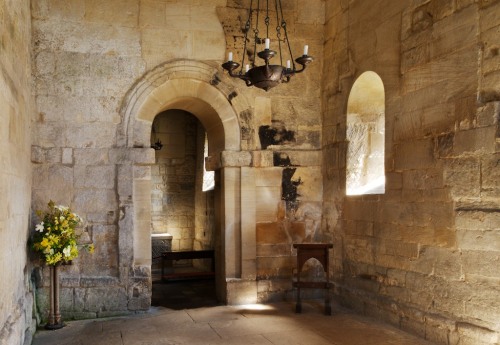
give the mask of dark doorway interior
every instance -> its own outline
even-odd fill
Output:
[[[159,306],[171,309],[178,310],[205,307],[209,307],[219,305],[216,298],[215,283],[214,279],[191,279],[187,280],[177,280],[165,282],[153,282],[152,306]]]
[[[217,305],[214,275],[213,259],[188,257],[179,258],[162,261],[162,253],[181,254],[209,251],[213,253],[215,221],[214,192],[215,184],[213,175],[205,170],[204,159],[208,153],[208,142],[205,129],[199,120],[192,114],[179,110],[168,110],[157,115],[152,126],[151,144],[156,150],[156,163],[152,167],[152,186],[151,203],[152,225],[152,276],[153,280],[152,297],[152,306],[160,306],[172,309],[181,309],[211,306]],[[202,278],[204,272],[211,272],[210,279]],[[162,245],[158,247],[158,241],[161,237]],[[159,142],[163,145],[154,145]]]

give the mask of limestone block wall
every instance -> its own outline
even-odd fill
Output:
[[[181,109],[195,114],[206,127],[210,142],[210,154],[223,190],[214,191],[215,240],[222,255],[219,270],[224,279],[248,280],[255,289],[259,278],[259,299],[264,300],[291,288],[290,274],[291,251],[256,253],[256,228],[272,222],[282,237],[279,241],[283,248],[303,239],[314,241],[322,239],[319,225],[321,214],[321,120],[320,83],[321,59],[316,60],[307,71],[268,93],[249,88],[223,74],[220,64],[229,49],[236,51],[242,29],[231,30],[244,6],[238,1],[166,1],[113,0],[104,2],[83,0],[70,1],[38,0],[32,2],[32,26],[33,74],[37,111],[33,126],[32,160],[34,172],[32,209],[40,209],[50,199],[69,206],[86,220],[82,239],[95,244],[96,250],[92,256],[84,254],[62,272],[62,308],[64,317],[101,317],[149,307],[151,281],[150,266],[151,196],[154,153],[149,147],[152,121],[157,114],[168,109]],[[285,2],[293,50],[301,52],[303,44],[308,44],[310,55],[322,57],[324,1]],[[46,311],[47,287],[46,270],[41,269],[38,282],[39,313]],[[292,222],[300,235],[283,240],[282,233]],[[274,240],[267,233],[261,243],[272,246]],[[271,282],[286,279],[286,288]],[[236,129],[237,134],[224,132],[224,128]],[[268,171],[272,175],[269,182],[265,181]]]
[[[30,146],[30,127],[34,106],[31,90],[31,74],[30,47],[31,30],[29,1],[2,1],[0,3],[0,95],[0,204],[0,237],[0,271],[2,275],[0,282],[0,343],[5,344],[29,344],[36,325],[32,311],[34,302],[32,281],[27,242],[30,231],[30,205],[31,183]]]
[[[208,249],[213,250],[216,246],[216,238],[220,238],[220,226],[216,226],[215,190],[220,188],[220,181],[215,182],[215,172],[212,172],[211,179],[204,175],[204,161],[205,149],[207,153],[209,148],[204,146],[209,143],[206,140],[206,132],[204,127],[198,121],[196,140],[196,147],[197,156],[195,190],[194,194],[195,202],[194,227],[194,233],[193,250],[204,250]],[[192,265],[203,270],[212,270],[212,260],[208,259],[192,260]],[[214,189],[203,191],[204,178],[214,183]]]
[[[134,252],[149,253],[150,243],[145,240],[134,240],[134,223],[142,229],[150,230],[151,184],[151,171],[149,165],[154,164],[154,152],[146,146],[126,149],[119,133],[123,125],[121,107],[127,92],[145,72],[162,63],[181,58],[207,61],[220,60],[224,53],[224,37],[215,9],[222,1],[105,1],[67,1],[38,0],[31,3],[34,95],[38,112],[33,123],[33,137],[32,158],[34,172],[32,210],[41,209],[50,198],[58,203],[68,205],[86,220],[83,239],[96,245],[95,255],[82,254],[71,267],[64,267],[62,274],[62,296],[61,305],[64,317],[92,317],[118,314],[132,310],[148,309],[150,292],[150,257],[146,254],[134,257]],[[44,268],[39,275],[38,286],[39,312],[46,318],[47,296],[47,273]],[[151,125],[145,139],[149,141]]]
[[[368,3],[361,1],[327,1],[326,8],[323,116],[324,230],[332,235],[335,243],[332,273],[336,282],[336,293],[343,302],[360,311],[379,318],[440,344],[496,344],[499,340],[500,306],[498,302],[499,222],[498,169],[493,168],[498,161],[499,76],[497,58],[500,3],[484,1],[411,1],[398,2],[379,0]],[[386,101],[386,127],[385,142],[386,190],[384,194],[345,198],[345,154],[348,144],[345,140],[346,106],[351,86],[359,75],[366,71],[375,71],[384,82]]]
[[[163,148],[155,152],[156,164],[152,166],[152,207],[151,211],[152,223],[152,233],[169,233],[173,236],[172,241],[172,250],[192,250],[195,236],[195,186],[197,162],[203,158],[197,156],[197,137],[198,119],[189,113],[172,110],[157,115],[153,124],[155,132],[153,136],[162,142]]]
[[[293,243],[307,241],[313,242],[326,240],[321,231],[321,202],[322,190],[320,149],[321,145],[320,90],[319,75],[322,65],[324,1],[301,1],[294,2],[282,1],[293,52],[300,55],[304,44],[309,44],[309,54],[318,58],[304,73],[293,77],[289,84],[281,85],[267,93],[254,89],[239,89],[238,94],[244,93],[251,101],[251,109],[240,111],[240,122],[242,137],[242,148],[252,151],[251,164],[241,170],[241,193],[242,223],[241,246],[242,256],[241,279],[257,280],[257,300],[264,302],[290,297],[292,292],[292,272],[296,265],[295,253],[292,247]],[[233,51],[236,61],[240,60],[243,44],[243,30],[247,16],[241,1],[228,1],[228,6],[217,10],[226,35],[227,51]]]

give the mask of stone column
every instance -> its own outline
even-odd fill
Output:
[[[150,307],[151,295],[151,231],[150,227],[151,219],[151,170],[150,165],[155,163],[154,149],[149,148],[118,148],[110,151],[110,161],[118,166],[118,194],[120,205],[120,215],[118,223],[119,229],[119,245],[120,279],[127,287],[128,303],[128,310],[146,310]]]
[[[255,303],[257,299],[256,268],[255,207],[255,183],[254,170],[251,166],[251,152],[241,152],[223,151],[221,157],[222,205],[223,205],[222,216],[223,229],[222,230],[226,285],[226,302],[231,305],[250,303]]]
[[[222,227],[224,259],[225,273],[226,278],[241,278],[241,222],[240,193],[240,168],[236,167],[227,167],[222,169],[221,173],[223,214]]]
[[[241,245],[242,270],[241,279],[254,280],[256,279],[256,198],[255,175],[255,169],[251,167],[242,167],[241,170]]]

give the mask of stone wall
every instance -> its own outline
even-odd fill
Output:
[[[325,240],[320,228],[322,190],[320,149],[321,145],[320,91],[319,76],[322,65],[324,10],[324,2],[320,0],[308,1],[300,0],[296,2],[283,1],[292,48],[296,55],[300,53],[304,44],[309,44],[309,54],[317,58],[304,73],[294,76],[290,82],[279,86],[267,93],[254,89],[245,88],[237,94],[243,94],[251,100],[251,109],[240,111],[240,123],[242,135],[242,147],[252,151],[251,164],[241,170],[242,246],[242,259],[241,278],[251,281],[257,280],[257,300],[263,302],[286,298],[293,291],[291,283],[296,261],[292,243],[307,241],[312,242]],[[234,51],[236,60],[243,43],[243,32],[234,28],[244,28],[247,15],[239,1],[228,1],[227,8],[219,8],[219,16],[226,34],[227,51]]]
[[[379,0],[367,4],[362,1],[327,1],[327,16],[323,88],[324,211],[323,229],[334,237],[333,273],[336,283],[336,293],[344,303],[366,314],[380,318],[427,339],[442,344],[496,344],[499,340],[499,248],[498,169],[492,168],[498,164],[499,89],[498,40],[500,5],[497,1],[411,1],[398,2]],[[385,140],[386,194],[345,198],[346,106],[351,87],[358,76],[365,71],[374,71],[382,78],[386,94],[386,136]]]
[[[205,149],[208,153],[208,147],[204,146],[209,143],[206,140],[206,132],[203,126],[200,123],[197,128],[197,138],[196,142],[197,146],[197,157],[195,191],[195,235],[193,247],[194,250],[209,249],[213,249],[215,244],[215,237],[217,229],[215,227],[215,206],[214,201],[215,194],[214,190],[207,190],[203,190],[205,166],[204,163],[204,158]],[[214,182],[214,188],[215,190],[215,180]],[[212,176],[214,181],[215,176]],[[220,180],[218,184],[220,185]]]
[[[0,270],[1,274],[0,285],[0,344],[30,344],[36,324],[33,318],[33,288],[29,259],[28,238],[30,225],[31,166],[30,161],[30,128],[34,105],[31,92],[31,65],[30,44],[31,30],[29,1],[7,1],[1,0],[0,5],[0,128],[0,197],[1,201],[0,214]]]
[[[217,172],[219,190],[214,192],[215,239],[219,264],[220,290],[226,301],[238,303],[239,290],[226,291],[226,284],[242,283],[253,287],[251,301],[258,299],[265,301],[291,290],[292,241],[321,241],[320,224],[322,185],[321,174],[321,123],[320,83],[321,59],[317,59],[306,71],[268,93],[245,86],[242,81],[231,79],[219,66],[228,51],[241,47],[241,14],[243,7],[240,1],[166,1],[113,0],[104,2],[77,0],[73,1],[37,0],[32,3],[34,82],[37,108],[32,153],[35,173],[32,209],[42,208],[49,199],[68,205],[86,220],[84,238],[96,246],[94,255],[83,254],[62,272],[62,308],[64,317],[99,317],[148,308],[150,296],[151,169],[154,162],[154,152],[149,147],[153,118],[161,112],[170,109],[181,109],[197,116],[208,132],[210,161]],[[303,44],[308,44],[310,55],[322,57],[324,1],[284,2],[294,51],[301,52]],[[42,270],[38,286],[39,311],[43,314],[46,309],[47,289],[46,270]]]
[[[195,191],[195,207],[194,224],[195,228],[194,235],[193,250],[211,250],[215,248],[216,242],[216,238],[218,235],[218,227],[216,227],[215,204],[215,188],[220,188],[220,180],[215,187],[215,172],[207,172],[204,168],[204,156],[208,149],[206,137],[206,131],[202,125],[198,122],[197,131],[197,138],[196,142],[197,146],[197,157]],[[208,259],[192,260],[193,265],[203,270],[212,270],[212,260]],[[214,184],[214,189],[210,190],[203,190],[204,180],[211,180]],[[211,176],[205,176],[203,175],[211,173]]]
[[[150,248],[149,235],[136,237],[134,224],[150,232],[151,182],[150,164],[154,163],[154,151],[143,144],[126,149],[120,135],[124,120],[122,108],[128,91],[137,83],[146,71],[151,70],[159,64],[177,59],[220,60],[224,53],[224,36],[214,8],[222,1],[122,1],[65,1],[43,0],[32,2],[33,50],[33,77],[38,113],[34,123],[32,156],[35,174],[33,189],[32,209],[40,209],[51,199],[60,204],[66,204],[85,219],[84,240],[94,243],[96,249],[93,256],[84,253],[69,267],[63,268],[61,307],[65,318],[75,317],[79,318],[112,315],[149,307],[151,281],[150,276]],[[47,307],[47,270],[42,270],[38,284],[39,313],[45,318]],[[143,200],[148,200],[147,205],[135,206]],[[150,125],[146,138],[148,143],[151,131]]]
[[[154,137],[162,142],[163,146],[161,150],[156,151],[156,164],[152,166],[152,207],[151,211],[152,223],[152,233],[168,233],[172,235],[172,250],[192,250],[195,236],[195,193],[196,167],[203,158],[197,156],[197,138],[198,120],[192,115],[186,112],[171,110],[157,116],[153,124],[155,131]]]

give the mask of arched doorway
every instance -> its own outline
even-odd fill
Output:
[[[120,255],[124,265],[129,265],[128,288],[129,305],[138,303],[144,306],[151,298],[151,167],[154,163],[154,150],[149,148],[147,156],[143,153],[150,145],[153,120],[160,113],[173,109],[184,111],[194,115],[202,124],[206,131],[209,143],[208,160],[209,170],[215,170],[216,180],[221,181],[214,195],[214,207],[216,235],[215,242],[217,292],[219,301],[230,304],[238,303],[239,295],[233,291],[242,277],[242,257],[247,254],[242,252],[241,239],[241,185],[242,165],[238,165],[240,160],[225,160],[224,157],[238,155],[240,148],[240,128],[234,105],[228,100],[231,90],[224,84],[214,86],[211,82],[217,71],[215,67],[194,61],[176,61],[158,67],[146,75],[129,91],[122,107],[123,123],[117,144],[127,149],[126,162],[129,166],[123,169],[124,173],[123,179],[132,180],[132,191],[118,189],[120,200],[124,200],[122,209],[123,215],[119,222],[121,240]],[[247,294],[245,301],[256,301],[256,286],[255,293]],[[233,292],[228,292],[229,286]]]
[[[195,251],[197,255],[203,251],[213,253],[215,246],[215,184],[213,171],[206,171],[204,161],[209,145],[205,129],[195,115],[185,111],[174,109],[170,109],[157,115],[152,123],[151,145],[155,150],[155,163],[151,167],[151,221],[152,243],[152,306],[161,306],[173,309],[184,309],[217,305],[212,259],[162,260],[162,253],[167,252],[186,255]]]

